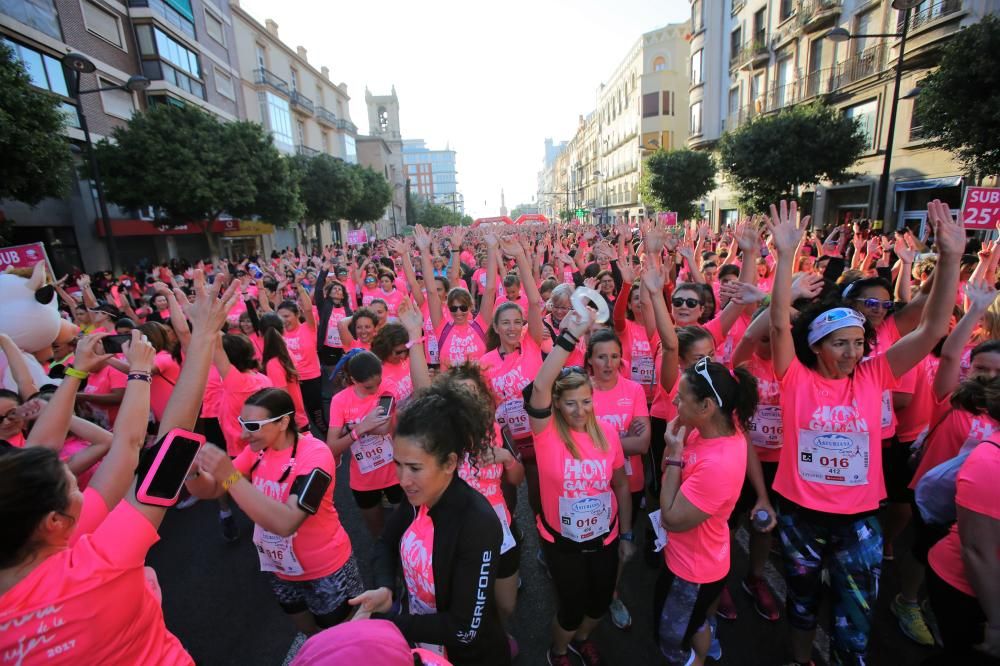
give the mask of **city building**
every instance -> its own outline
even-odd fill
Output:
[[[61,98],[68,117],[67,135],[80,162],[86,160],[86,147],[77,114],[77,102],[71,96],[59,59],[69,52],[81,54],[94,63],[96,72],[80,74],[80,112],[85,114],[93,142],[109,136],[114,128],[123,126],[136,110],[158,103],[195,104],[225,121],[238,119],[244,110],[232,83],[238,76],[230,7],[223,0],[129,0],[125,2],[94,0],[3,0],[0,4],[0,36],[25,66],[34,85]],[[68,196],[45,200],[33,208],[16,201],[0,202],[0,216],[17,223],[11,234],[14,243],[45,241],[56,272],[67,273],[75,266],[91,272],[111,267],[93,184],[74,173]],[[150,211],[129,211],[109,205],[110,229],[115,238],[119,262],[127,266],[142,259],[206,255],[209,247],[202,233],[193,225],[188,228],[167,228],[156,224]],[[144,93],[115,89],[89,94],[85,91],[125,84],[131,76],[141,74],[152,80]],[[218,233],[236,231],[236,221],[218,222]]]
[[[456,152],[447,147],[443,150],[435,150],[427,148],[425,141],[421,139],[403,140],[403,159],[406,177],[410,183],[411,196],[427,200],[432,203],[450,207],[457,212],[464,213],[464,199],[457,186]]]
[[[403,160],[403,143],[399,115],[399,102],[393,85],[390,95],[373,95],[367,88],[365,96],[369,119],[369,137],[358,136],[359,161],[363,164],[369,165],[378,170],[382,168],[393,189],[393,199],[382,221],[384,229],[392,229],[391,234],[399,234],[407,223],[405,199],[406,170]],[[372,152],[364,144],[369,142],[373,144]]]
[[[333,83],[327,66],[316,67],[309,62],[307,50],[303,46],[291,47],[280,40],[277,22],[267,18],[263,25],[241,8],[238,0],[231,0],[236,49],[239,61],[239,92],[245,112],[245,119],[260,123],[271,135],[277,148],[286,154],[312,156],[324,153],[354,164],[358,163],[357,128],[349,119],[349,98],[346,83]],[[319,226],[319,237],[311,240],[323,244],[343,239],[344,221],[331,221],[331,226]],[[272,241],[276,248],[294,246],[298,241],[295,228],[275,229]]]
[[[673,24],[643,34],[633,44],[607,81],[597,87],[594,110],[579,118],[577,133],[552,157],[556,147],[547,139],[545,162],[539,177],[539,199],[541,208],[553,214],[560,210],[569,210],[595,221],[611,221],[618,217],[633,218],[647,214],[647,210],[639,194],[643,158],[656,149],[671,150],[681,146],[686,135],[687,84],[686,67],[688,50],[685,38],[689,25]]]
[[[882,205],[886,227],[920,228],[926,221],[926,203],[935,197],[949,203],[955,213],[960,209],[966,178],[961,165],[950,154],[930,145],[915,114],[913,99],[921,81],[939,60],[940,50],[953,33],[1000,9],[998,0],[926,0],[912,3],[903,58],[900,99],[894,102],[894,76],[899,58],[905,11],[893,8],[891,0],[691,0],[690,51],[689,57],[690,93],[688,146],[711,151],[724,131],[731,131],[761,115],[775,113],[791,105],[822,100],[859,121],[869,145],[853,170],[859,177],[845,183],[820,183],[812,194],[813,223],[819,227],[850,219],[879,217],[879,183],[888,151],[892,165]],[[717,188],[703,202],[708,218],[717,223],[731,222],[739,216],[736,195],[721,178]],[[852,37],[842,42],[826,35],[835,27],[848,31]],[[897,112],[893,136],[888,135],[893,106]]]

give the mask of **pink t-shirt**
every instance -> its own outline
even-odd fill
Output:
[[[274,357],[267,362],[265,369],[265,373],[273,388],[285,390],[290,396],[295,407],[295,422],[300,431],[307,431],[309,423],[306,415],[299,382],[297,378],[289,380],[282,365],[278,358]]]
[[[209,369],[201,412],[202,418],[218,418],[219,405],[221,402],[223,389],[221,376],[219,374],[217,368],[212,364]],[[222,442],[213,442],[221,447]]]
[[[622,356],[620,369],[622,376],[641,385],[648,403],[652,401],[657,379],[657,359],[654,353],[654,345],[658,337],[654,334],[652,344],[644,326],[635,321],[625,319],[625,329],[620,337],[622,346]]]
[[[265,449],[260,454],[247,447],[233,461],[234,466],[264,495],[283,504],[287,502],[293,482],[299,476],[306,476],[317,468],[326,471],[334,479],[322,499],[316,514],[307,517],[296,531],[292,543],[293,552],[303,569],[302,575],[290,576],[275,572],[279,578],[287,580],[312,580],[326,576],[340,569],[350,557],[352,550],[350,538],[340,522],[338,513],[333,503],[336,468],[331,451],[324,442],[308,434],[298,436],[295,460],[291,460],[292,446],[279,450]],[[295,465],[284,481],[278,482],[289,464]],[[260,462],[251,474],[251,469],[259,457]]]
[[[576,540],[585,541],[606,534],[602,543],[610,544],[618,535],[618,506],[612,483],[613,471],[624,466],[624,456],[616,429],[598,420],[608,445],[606,452],[599,450],[587,434],[570,430],[579,458],[572,456],[559,436],[552,416],[546,429],[534,436],[535,451],[538,468],[542,513],[547,525],[569,539],[576,535]],[[555,541],[538,516],[536,520],[540,538],[550,542]],[[578,502],[584,498],[593,498],[597,501]]]
[[[70,435],[66,439],[63,446],[59,452],[60,460],[67,462],[76,454],[88,448],[93,444],[74,435]],[[78,486],[81,490],[85,490],[99,465],[100,460],[89,468],[76,475]]]
[[[106,365],[89,376],[83,393],[90,395],[101,395],[110,393],[113,389],[125,389],[127,382],[127,376],[123,373],[110,365]],[[114,425],[121,405],[107,404],[86,403],[87,408],[100,417],[106,420],[107,426],[97,423],[103,427],[109,428]]]
[[[150,391],[150,405],[156,421],[161,421],[168,400],[173,391],[180,373],[180,366],[168,352],[164,350],[156,353],[154,363],[157,373],[153,374]]]
[[[340,332],[338,326],[339,322],[347,317],[345,308],[341,307],[334,307],[331,312],[326,332],[326,337],[324,342],[325,346],[335,348],[343,348]]]
[[[387,313],[389,317],[396,317],[400,303],[406,298],[406,292],[399,289],[393,289],[389,294],[379,289],[375,293],[375,298],[380,298],[386,302],[387,306]]]
[[[678,374],[673,386],[669,392],[664,389],[658,380],[654,388],[654,395],[650,410],[650,416],[669,421],[676,415],[676,408],[673,403],[678,391],[680,374]],[[657,354],[657,368],[662,364],[662,351]]]
[[[512,435],[517,439],[525,439],[531,437],[531,432],[527,414],[524,410],[522,392],[534,379],[542,365],[541,350],[525,328],[520,350],[502,356],[499,348],[485,354],[479,361],[481,367],[493,394],[496,408],[495,419],[499,426],[508,426]]]
[[[643,386],[629,379],[619,377],[614,387],[605,391],[595,386],[593,393],[593,409],[598,420],[613,428],[622,437],[627,433],[634,419],[649,416]],[[645,483],[642,455],[630,455],[625,460],[624,464],[629,483],[629,490],[633,493],[641,491]]]
[[[928,434],[922,446],[922,452],[918,466],[909,485],[910,489],[915,489],[917,484],[927,471],[956,456],[964,445],[988,439],[1000,428],[1000,424],[987,414],[975,415],[962,409],[953,407],[950,403],[950,396],[942,401],[934,400],[932,395],[933,406]]]
[[[511,518],[501,487],[501,483],[504,473],[504,467],[501,463],[483,464],[473,466],[467,454],[457,470],[459,477],[485,497],[495,509],[501,506],[509,526]],[[502,447],[499,426],[495,426],[495,438],[493,442],[493,447]]]
[[[960,468],[956,478],[956,505],[996,520],[1000,520],[1000,447],[987,443],[981,443],[972,452]],[[945,537],[931,548],[928,557],[929,565],[940,578],[955,588],[975,598],[976,594],[967,578],[957,522]],[[1000,553],[994,553],[994,570],[1000,562]]]
[[[147,583],[144,562],[150,547],[158,541],[157,531],[133,506],[123,501],[90,533],[84,533],[69,547],[50,556],[0,598],[0,654],[5,664],[132,664],[189,665],[195,663],[177,639],[167,630],[160,605]],[[100,497],[87,491],[84,503],[101,502]]]
[[[434,525],[424,504],[418,508],[416,517],[403,534],[399,544],[401,567],[408,594],[410,613],[414,615],[436,614],[436,593],[433,566]]]
[[[388,435],[369,433],[359,437],[359,442],[352,441],[350,452],[350,488],[357,491],[378,490],[398,484],[398,480],[392,460],[392,438]],[[378,406],[379,397],[390,392],[384,380],[376,393],[369,396],[359,396],[355,386],[350,386],[336,394],[331,401],[329,425],[331,429],[339,433],[346,424],[354,425],[358,423]],[[366,468],[371,467],[370,471],[362,472],[359,462],[359,456]]]
[[[794,357],[781,382],[781,399],[784,442],[773,489],[791,501],[812,510],[837,514],[853,514],[875,510],[886,495],[882,471],[881,398],[884,391],[894,389],[898,384],[884,353],[859,362],[850,378],[827,379],[806,368]]]
[[[440,362],[440,358],[438,350],[438,337],[435,335],[433,322],[430,315],[429,302],[426,298],[426,290],[424,302],[421,305],[421,309],[424,319],[423,330],[425,338],[424,343],[425,354],[428,364],[435,365]],[[441,321],[446,323],[452,320],[450,314],[447,308],[442,305],[442,317]]]
[[[408,399],[413,393],[413,384],[410,372],[410,363],[409,358],[405,358],[402,363],[383,362],[382,368],[383,374],[383,384],[386,388],[388,392],[394,396],[397,404],[401,403]]]
[[[518,298],[513,300],[521,309],[522,314],[526,315],[529,307],[529,301],[527,295],[522,291]],[[510,301],[505,294],[501,294],[496,297],[494,307],[494,311],[503,303]]]
[[[892,316],[887,316],[876,329],[876,343],[871,351],[871,355],[884,355],[893,344],[902,338]],[[881,396],[882,404],[881,419],[883,443],[890,445],[888,441],[896,434],[897,420],[892,400],[892,391],[884,390]],[[912,376],[903,375],[897,387],[908,387],[906,392],[911,392],[913,383]]]
[[[908,383],[912,397],[908,406],[897,413],[897,436],[900,442],[907,443],[915,441],[921,433],[928,427],[934,406],[933,391],[933,379],[940,361],[936,356],[926,356],[921,362],[905,375],[902,381]]]
[[[716,341],[716,360],[730,368],[731,364],[732,355],[737,345],[744,335],[751,322],[751,318],[748,315],[744,314],[737,319],[721,341]],[[717,321],[720,332],[721,330],[721,323],[718,317],[708,323],[714,326]]]
[[[765,462],[777,462],[780,457],[780,451],[783,441],[782,409],[780,400],[781,382],[776,378],[772,361],[763,359],[754,354],[745,366],[757,380],[759,401],[747,433],[760,461]]]
[[[680,532],[670,532],[665,551],[665,562],[672,573],[689,582],[703,584],[714,582],[727,577],[730,565],[730,536],[727,522],[740,494],[746,472],[747,449],[745,437],[739,432],[731,436],[708,439],[702,438],[696,429],[687,438],[683,452],[684,466],[681,471],[681,485],[679,491],[689,502],[710,516],[694,528]]]
[[[452,324],[442,345],[441,340],[446,326],[450,323],[442,320],[439,326],[435,328],[434,334],[438,339],[441,369],[443,371],[452,366],[459,365],[467,360],[479,360],[486,352],[486,335],[489,324],[485,322],[482,316],[478,316],[465,325]]]
[[[247,399],[261,389],[271,387],[271,382],[267,376],[255,371],[241,372],[232,367],[223,379],[223,387],[218,415],[219,423],[225,439],[227,454],[232,457],[237,455],[247,446],[242,437],[242,428],[237,420]]]
[[[289,353],[298,372],[300,381],[318,378],[321,373],[317,349],[317,332],[315,328],[302,323],[295,331],[285,332],[283,336]]]

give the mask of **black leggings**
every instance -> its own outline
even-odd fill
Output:
[[[567,546],[552,543],[540,538],[547,564],[555,586],[557,598],[557,620],[561,628],[566,631],[576,630],[585,618],[600,619],[606,613],[612,599],[616,581],[618,562],[618,538],[598,550],[587,552],[569,550]]]
[[[303,402],[306,413],[312,425],[320,431],[325,438],[328,428],[327,419],[323,409],[322,390],[322,377],[316,377],[316,378],[300,380],[300,388],[302,395]]]
[[[647,485],[654,497],[658,498],[662,476],[661,470],[662,460],[665,449],[664,435],[666,431],[667,420],[656,417],[651,417],[650,440],[650,455],[652,467],[651,473],[647,475],[648,480]]]
[[[952,664],[968,664],[973,665],[1000,664],[1000,660],[990,658],[973,648],[984,640],[983,629],[986,617],[977,599],[955,588],[939,577],[930,566],[926,571],[926,585],[931,606],[940,629],[944,652],[933,656],[924,661],[924,665],[939,664],[946,666]]]

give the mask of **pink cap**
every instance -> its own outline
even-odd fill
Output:
[[[369,619],[344,623],[320,632],[306,641],[291,663],[291,666],[318,666],[338,663],[349,664],[377,664],[381,666],[411,666],[414,662],[410,646],[398,628],[391,622],[384,620],[373,620]]]

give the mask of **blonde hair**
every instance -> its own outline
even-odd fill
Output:
[[[582,372],[572,372],[556,379],[553,385],[552,393],[553,401],[553,415],[556,431],[567,450],[575,459],[580,459],[580,455],[577,449],[571,433],[570,427],[554,404],[565,393],[586,386],[593,392],[593,388],[589,376]],[[609,446],[603,431],[598,422],[595,414],[591,412],[585,425],[584,431],[590,438],[598,450],[606,452]]]

